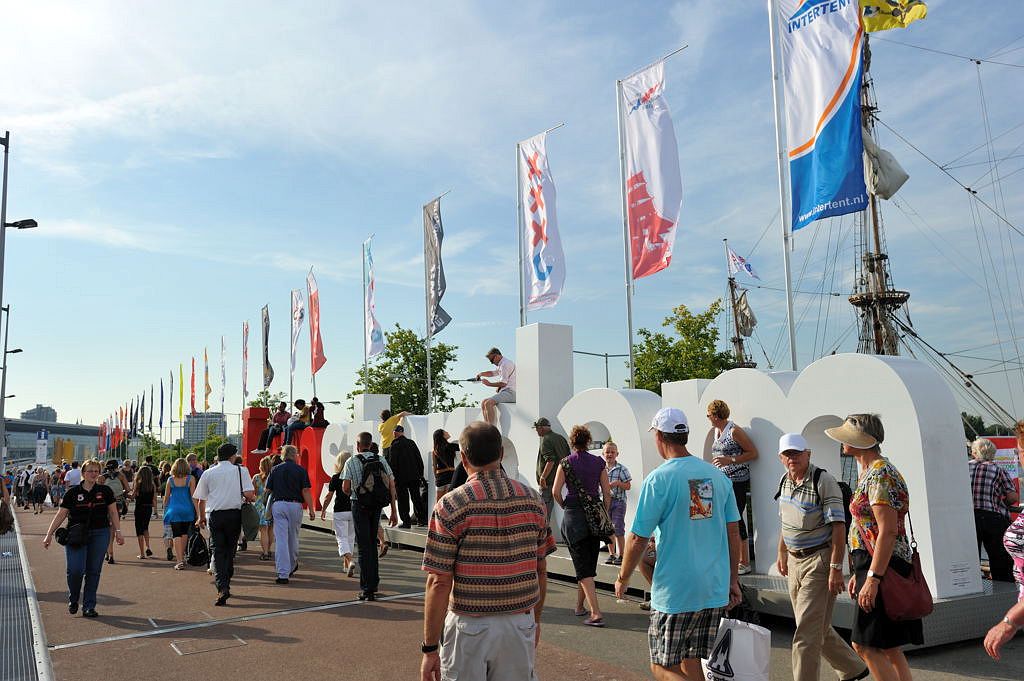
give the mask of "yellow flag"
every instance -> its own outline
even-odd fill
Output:
[[[904,28],[911,23],[927,16],[927,5],[921,0],[859,0],[865,29],[869,32],[874,32],[897,28]]]

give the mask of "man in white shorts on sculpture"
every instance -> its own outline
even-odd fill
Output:
[[[497,425],[497,414],[496,403],[514,403],[516,399],[516,367],[512,361],[504,357],[498,348],[491,348],[485,356],[496,368],[490,371],[478,373],[476,377],[486,386],[496,388],[497,392],[494,396],[484,399],[481,404],[484,420],[491,425]],[[493,382],[484,377],[497,377]]]

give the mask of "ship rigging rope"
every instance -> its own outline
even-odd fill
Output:
[[[994,208],[986,202],[977,196],[977,191],[965,185],[947,170],[897,131],[882,120],[876,117],[876,121],[882,125],[952,180],[958,185],[970,194],[977,203],[983,206],[1001,221],[1020,235],[1024,237],[1024,232],[1019,228],[1008,220]]]
[[[1008,48],[1019,40],[1024,39],[1024,34],[1022,34],[991,53],[988,58],[992,58],[1006,54],[1017,50],[1024,49],[1024,46],[1011,49],[1006,49]]]
[[[1019,266],[1016,261],[1013,241],[1008,233],[1006,242],[1003,237],[1003,230],[996,225],[1002,259],[1002,267],[993,270],[1011,336],[1016,339],[1017,335],[1015,324],[1015,311],[1013,306],[1008,305],[999,282],[1000,271],[1006,280],[1006,293],[1009,298],[1011,289],[1009,267],[1006,256],[1010,257],[1015,275],[1017,286],[1018,301],[1024,300],[1024,293]],[[980,64],[975,63],[975,67],[983,127],[987,144],[987,155],[990,162],[989,172],[995,185],[993,189],[993,202],[1006,214],[1006,204],[999,169],[993,145],[992,133]],[[1021,356],[1020,345],[1013,340],[1022,386],[1024,388],[1024,369],[1020,367]],[[985,242],[994,268],[995,264],[986,234]],[[979,220],[984,235],[984,225],[979,212]]]
[[[894,322],[904,330],[905,334],[900,337],[905,347],[916,357],[910,344],[912,342],[917,345],[925,359],[935,366],[938,371],[946,376],[950,385],[957,391],[1003,425],[1008,425],[1014,423],[1014,418],[979,385],[973,380],[972,375],[967,374],[951,361],[942,353],[922,339],[914,330],[901,321],[894,318]]]
[[[996,272],[987,237],[981,224],[981,216],[973,201],[969,205],[979,253],[982,259],[983,266],[987,269],[991,266],[990,272]],[[986,276],[985,280],[987,297],[989,305],[993,329],[997,340],[1001,340],[999,327],[991,288],[989,284],[990,278]],[[1011,401],[1011,406],[1015,412],[1017,411],[1013,389],[1010,384],[1009,375],[1005,374],[1006,387]],[[1005,363],[1006,355],[1001,342],[999,348],[1001,358]],[[998,276],[994,276],[997,290],[1000,290],[1000,297],[1002,298]],[[986,250],[989,257],[989,263],[985,262]],[[982,240],[983,236],[986,249],[982,248]]]
[[[1015,64],[987,59],[973,57],[936,49],[902,42],[876,36],[872,36],[873,40],[877,40],[920,50],[948,56],[978,63],[987,63],[996,65],[1020,68],[1024,68],[1023,64]]]
[[[983,142],[975,147],[954,159],[941,166],[945,169],[951,169],[953,164],[961,160],[986,146],[987,142]],[[1024,121],[1017,124],[992,138],[992,141],[997,140],[1010,133],[1024,126]],[[981,163],[988,163],[985,161]]]
[[[908,221],[921,235],[929,245],[946,260],[949,264],[983,291],[985,287],[977,279],[960,267],[956,259],[951,257],[937,245],[934,239],[926,233],[918,221],[930,230],[956,252],[956,247],[952,244],[936,229],[930,225],[920,213],[903,198],[899,199],[893,197],[890,201],[906,217]],[[956,256],[965,261],[976,271],[981,271],[981,267],[962,254],[958,252]]]

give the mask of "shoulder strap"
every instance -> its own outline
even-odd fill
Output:
[[[593,497],[584,489],[582,484],[567,457],[565,457],[561,460],[560,464],[564,471],[566,480],[577,496],[583,497],[589,499]]]
[[[778,500],[781,496],[782,489],[788,474],[784,473],[781,477],[778,485],[778,489],[774,497],[774,500]]]
[[[812,477],[813,485],[814,490],[820,505],[821,499],[821,495],[819,489],[819,483],[822,473],[825,472],[825,469],[818,467],[816,467]]]

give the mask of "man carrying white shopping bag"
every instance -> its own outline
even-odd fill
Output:
[[[652,675],[658,680],[702,678],[701,659],[710,656],[720,621],[727,607],[735,607],[741,600],[737,569],[739,550],[738,512],[731,482],[719,469],[690,455],[686,448],[689,432],[686,416],[678,408],[663,408],[656,414],[651,426],[659,454],[665,461],[644,480],[619,574],[615,584],[616,595],[621,598],[652,534],[656,537],[658,551],[651,591],[651,616],[648,633]]]
[[[780,482],[777,496],[781,526],[777,565],[780,575],[787,577],[796,627],[792,645],[793,681],[818,681],[821,656],[825,658],[843,681],[851,681],[866,678],[868,671],[863,661],[832,627],[832,613],[836,595],[844,589],[843,563],[846,545],[846,521],[843,493],[834,476],[810,463],[811,452],[806,441],[800,434],[791,433],[782,435],[779,442],[779,458],[786,470]]]

